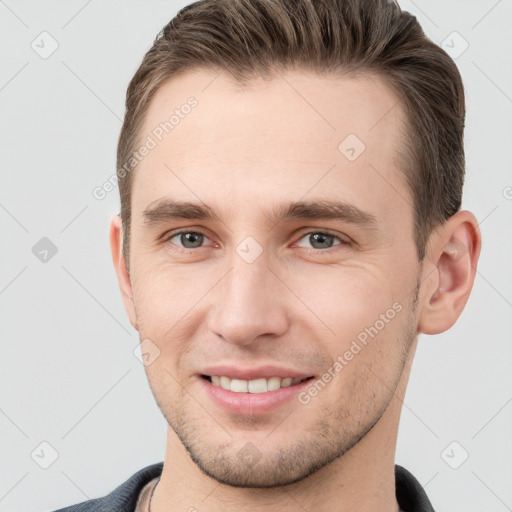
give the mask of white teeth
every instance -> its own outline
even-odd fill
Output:
[[[231,382],[230,390],[236,392],[245,392],[245,394],[248,390],[248,383],[246,380],[232,379]]]
[[[284,378],[281,382],[281,387],[288,387],[290,386],[292,382],[292,378]]]
[[[276,390],[282,387],[288,387],[296,384],[305,379],[298,378],[288,378],[272,377],[268,379],[262,378],[251,380],[234,379],[224,376],[211,376],[212,384],[234,392],[251,393],[262,393]]]
[[[268,386],[267,381],[264,377],[259,379],[255,379],[255,380],[248,381],[248,392],[253,393],[263,393],[268,391]]]
[[[281,386],[281,378],[279,377],[273,377],[267,380],[267,390],[270,391],[276,390],[280,388]]]
[[[220,379],[220,387],[224,388],[222,389],[230,390],[231,380],[229,377],[221,376]]]

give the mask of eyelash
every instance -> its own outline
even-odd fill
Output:
[[[344,247],[353,245],[349,241],[342,238],[329,230],[314,230],[301,233],[298,242],[308,235],[317,234],[329,235],[338,240],[341,243],[326,249],[320,249],[301,247],[300,248],[309,252],[317,254],[330,252],[336,247]],[[171,232],[165,235],[164,242],[170,242],[171,239],[179,235],[186,233],[200,234],[209,240],[208,236],[200,231],[192,230],[181,230],[176,232]],[[185,248],[175,244],[174,245],[182,252],[188,252],[202,249],[205,247],[200,247],[193,249]]]

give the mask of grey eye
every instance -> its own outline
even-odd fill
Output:
[[[170,238],[169,240],[179,237],[180,244],[177,244],[187,249],[192,249],[200,247],[206,237],[200,233],[194,232],[180,232],[182,233],[177,233]]]
[[[333,246],[339,244],[332,244],[335,239],[341,240],[337,236],[326,233],[320,232],[313,232],[305,234],[302,238],[303,239],[307,238],[308,241],[314,249],[327,249]]]

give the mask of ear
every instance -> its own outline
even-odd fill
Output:
[[[428,262],[424,266],[424,275],[422,281],[425,288],[422,295],[418,324],[418,331],[427,334],[437,334],[448,330],[456,321],[464,309],[472,288],[481,247],[481,236],[477,220],[470,211],[459,211],[447,220],[448,221],[432,233],[427,256]]]
[[[130,322],[137,331],[138,329],[136,310],[134,302],[131,282],[129,272],[126,265],[125,257],[123,251],[123,241],[122,224],[120,215],[116,215],[111,219],[109,236],[113,261],[125,309],[128,315]]]

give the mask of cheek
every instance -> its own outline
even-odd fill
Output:
[[[312,267],[309,272],[303,273],[301,277],[290,275],[287,281],[296,294],[309,309],[306,317],[302,313],[302,306],[300,318],[317,318],[334,340],[339,339],[347,339],[357,336],[364,328],[369,327],[379,320],[380,316],[392,308],[399,294],[398,290],[393,289],[396,283],[383,277],[383,273],[380,269],[356,267],[339,267],[329,268],[325,266],[319,266],[317,271]]]
[[[204,328],[203,320],[208,301],[205,295],[215,284],[219,278],[215,276],[211,270],[205,270],[202,276],[192,264],[186,268],[170,268],[169,265],[148,264],[138,266],[132,277],[132,285],[139,326],[139,335],[141,340],[148,339],[155,344],[162,357],[155,360],[155,366],[151,371],[161,371],[160,364],[171,365],[175,367],[175,372],[179,371],[178,365],[172,362],[183,362],[193,340],[198,338],[197,330]]]
[[[380,393],[385,391],[386,386],[392,386],[396,375],[400,367],[405,340],[404,330],[407,324],[407,307],[396,297],[400,297],[400,290],[393,288],[398,283],[371,268],[342,268],[332,269],[327,273],[323,267],[318,273],[310,272],[307,280],[296,281],[294,290],[303,300],[309,309],[296,310],[295,323],[315,332],[332,361],[339,363],[334,372],[343,376],[336,381],[342,383],[341,387],[354,385],[363,387],[369,393]]]
[[[186,306],[190,307],[193,302],[198,300],[211,285],[212,277],[211,272],[203,278],[197,268],[192,265],[186,266],[173,266],[152,261],[147,263],[141,264],[137,267],[132,279],[132,287],[137,308],[139,314],[147,318],[151,318],[160,320],[164,317],[171,321],[171,317],[183,315],[182,311]]]

